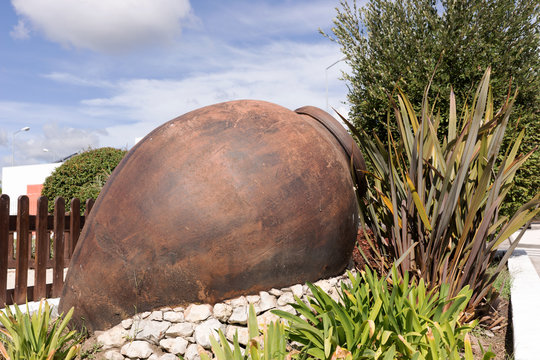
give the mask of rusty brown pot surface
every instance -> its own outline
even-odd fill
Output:
[[[225,299],[331,276],[343,271],[350,258],[358,226],[358,214],[350,168],[352,154],[358,175],[365,167],[357,148],[343,128],[336,130],[335,120],[322,110],[311,107],[302,108],[296,113],[274,104],[260,101],[233,101],[201,108],[169,121],[149,134],[130,151],[115,170],[100,195],[86,223],[71,261],[60,303],[60,312],[75,307],[74,322],[93,331],[108,328],[137,312],[195,302],[212,304]],[[357,183],[366,188],[362,177]]]

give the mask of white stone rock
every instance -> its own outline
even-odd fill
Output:
[[[163,348],[168,352],[172,354],[179,354],[183,355],[186,351],[188,345],[188,341],[180,337],[176,338],[170,338],[164,339],[160,341],[159,345]]]
[[[134,316],[136,317],[134,318],[140,319],[144,319],[151,315],[151,312],[147,312],[149,311],[145,312],[144,312]]]
[[[180,337],[185,338],[189,337],[193,334],[194,330],[193,324],[186,322],[182,322],[184,323],[178,323],[174,324],[170,327],[167,329],[166,334],[167,337]]]
[[[228,322],[232,324],[236,323],[241,324],[247,324],[248,318],[248,307],[246,306],[240,306],[234,308],[232,313],[230,317],[229,318]]]
[[[190,344],[186,350],[184,357],[185,360],[200,360],[200,358],[198,350],[198,345],[196,344]]]
[[[184,315],[182,312],[168,311],[163,313],[163,320],[165,320],[174,323],[178,323],[184,321]]]
[[[248,295],[250,296],[246,296],[246,300],[248,303],[249,304],[255,304],[259,302],[260,301],[260,297],[257,295]]]
[[[164,354],[157,359],[158,360],[177,360],[179,359],[176,355],[170,354]]]
[[[220,328],[223,332],[226,330],[224,325],[220,323],[217,319],[210,319],[200,324],[195,327],[194,336],[197,343],[201,346],[206,349],[211,349],[210,336],[214,336],[214,338],[218,339],[218,331]]]
[[[322,289],[324,292],[328,293],[332,287],[330,284],[331,283],[327,280],[323,279],[316,282],[313,284],[315,285]]]
[[[104,353],[104,358],[107,360],[124,360],[124,356],[120,354],[121,353],[116,350],[110,350]]]
[[[134,338],[137,340],[145,340],[152,343],[157,345],[161,339],[165,337],[166,332],[171,325],[171,323],[163,321],[141,320],[137,326],[139,327],[139,331],[135,333]]]
[[[222,322],[227,322],[232,313],[233,309],[231,305],[223,303],[217,303],[216,305],[215,303],[213,310],[213,314],[215,318]]]
[[[237,332],[238,334],[238,339],[239,343],[245,346],[249,341],[249,332],[247,327],[229,325],[226,330],[225,335],[227,339],[231,342],[233,342],[234,336]]]
[[[264,327],[265,325],[269,325],[270,323],[275,322],[280,320],[280,317],[274,314],[269,311],[267,311],[261,315],[257,316],[257,322],[260,328]]]
[[[263,312],[262,309],[259,304],[255,304],[253,305],[256,316],[257,315],[258,315],[262,313]],[[249,317],[249,307],[248,309],[248,319]]]
[[[121,348],[121,354],[130,358],[134,358],[145,359],[149,357],[153,353],[152,348],[148,342],[144,341],[134,341],[126,344]]]
[[[133,322],[133,319],[126,319],[121,322],[121,324],[124,329],[128,329],[132,326]]]
[[[261,312],[262,312],[275,308],[277,305],[277,301],[275,296],[268,293],[269,292],[262,291],[259,293],[260,299],[259,308]]]
[[[141,328],[140,323],[144,321],[136,318],[133,318],[133,322],[131,327],[128,329],[126,329],[127,333],[128,333],[126,337],[127,339],[131,339],[132,340],[135,338],[136,334],[142,331],[142,326]]]
[[[207,304],[198,305],[196,304],[191,304],[184,312],[185,320],[191,322],[200,322],[205,320],[209,318],[212,314],[212,306]]]
[[[290,305],[284,305],[286,306],[281,306],[276,309],[281,310],[287,312],[291,314],[296,315],[296,312],[294,308]]]
[[[303,286],[300,284],[296,284],[298,285],[291,286],[290,288],[294,296],[301,297],[303,294]]]
[[[153,354],[149,356],[147,360],[158,360],[158,356],[159,355]]]
[[[339,302],[340,302],[340,297],[338,292],[335,287],[334,289],[333,286],[328,293],[328,294],[334,301]]]
[[[277,305],[280,306],[284,306],[290,303],[294,303],[295,302],[294,297],[292,292],[284,292],[277,300]]]
[[[159,310],[163,312],[173,311],[174,310],[170,307],[164,307]]]
[[[227,303],[236,308],[236,307],[243,306],[247,306],[248,304],[246,297],[242,296],[240,296],[240,297],[229,300],[226,300],[225,303]]]
[[[274,296],[278,297],[282,295],[283,293],[282,291],[278,289],[272,288],[273,289],[269,290],[269,293]]]
[[[159,321],[163,320],[163,313],[160,311],[154,311],[148,316],[147,320],[152,320]]]
[[[183,307],[176,307],[172,310],[176,312],[182,312],[182,314],[185,310],[185,308]]]
[[[109,330],[101,332],[100,330],[95,332],[97,342],[103,345],[102,350],[107,350],[116,347],[122,346],[125,342],[129,332],[125,330],[121,325],[117,325]]]

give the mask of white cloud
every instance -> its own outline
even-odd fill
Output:
[[[103,88],[112,86],[111,81],[88,79],[82,77],[63,72],[53,72],[48,74],[44,74],[43,77],[62,83],[73,85],[89,87],[98,87]]]
[[[76,128],[85,127],[90,127],[94,129],[101,129],[110,125],[109,119],[102,119],[98,117],[94,117],[87,113],[84,108],[77,104],[72,105],[46,104],[23,102],[18,102],[0,101],[0,123],[9,134],[25,126],[29,126],[32,129],[24,134],[31,136],[43,126],[43,124],[56,123],[62,127],[72,127]]]
[[[292,110],[305,105],[311,105],[326,109],[326,76],[328,72],[328,93],[329,113],[334,106],[343,114],[348,114],[347,106],[341,103],[346,100],[347,86],[338,79],[341,70],[346,70],[346,62],[340,62],[327,71],[327,67],[342,57],[338,46],[332,42],[307,43],[288,41],[276,41],[250,48],[235,46],[214,40],[212,51],[205,54],[201,49],[207,47],[208,42],[201,39],[199,47],[190,47],[191,52],[201,54],[196,60],[196,66],[192,66],[188,59],[177,58],[179,66],[190,65],[190,71],[181,73],[175,77],[103,78],[98,74],[94,77],[93,72],[83,75],[77,72],[52,72],[42,76],[55,82],[83,88],[92,87],[92,92],[100,95],[69,104],[43,104],[0,101],[0,123],[6,124],[7,134],[23,126],[30,126],[32,131],[16,136],[22,145],[16,149],[18,164],[49,161],[54,157],[69,155],[65,149],[76,151],[89,145],[102,146],[131,147],[136,137],[144,136],[153,129],[171,119],[198,108],[220,102],[241,99],[258,99],[276,103]],[[55,131],[51,131],[46,135],[38,135],[43,124],[56,124],[58,136],[54,136]],[[82,129],[82,133],[78,134],[61,129]],[[166,62],[175,63],[173,54]],[[43,148],[50,149],[50,153],[43,153]],[[3,149],[7,156],[8,149]]]
[[[88,49],[95,51],[110,53],[119,53],[150,44],[168,43],[177,38],[181,31],[182,21],[188,21],[192,15],[189,0],[43,0],[11,0],[17,13],[30,23],[33,29],[43,32],[47,38],[62,45]],[[25,29],[23,21],[18,23],[13,32],[20,26]]]
[[[30,37],[29,32],[31,31],[26,27],[26,23],[23,20],[19,19],[18,23],[14,26],[12,31],[10,32],[10,36],[15,39],[21,40],[26,39]]]
[[[315,0],[307,2],[303,1],[270,2],[252,1],[220,2],[216,4],[218,11],[213,12],[206,23],[206,27],[212,27],[212,23],[221,24],[226,21],[226,26],[220,26],[219,30],[234,34],[235,39],[262,36],[267,36],[283,34],[289,38],[293,36],[316,33],[319,27],[330,25],[335,13],[333,4],[326,0]]]
[[[42,126],[41,132],[36,128],[32,137],[29,132],[27,137],[17,136],[14,143],[14,156],[17,165],[27,164],[31,164],[57,161],[72,154],[91,147],[95,148],[99,146],[99,136],[106,133],[102,131],[61,126],[55,123],[49,123]]]
[[[0,167],[9,165],[11,161],[12,137],[14,140],[14,149],[15,163],[20,165],[41,163],[59,159],[78,151],[90,147],[98,147],[103,144],[99,140],[107,134],[105,128],[112,125],[112,120],[87,112],[79,105],[48,105],[44,104],[0,101]],[[12,135],[16,130],[26,126],[30,127],[29,131],[19,133],[13,138]],[[125,123],[127,119],[113,119],[117,123]],[[45,147],[50,152],[43,152]]]
[[[46,162],[90,146],[131,147],[136,137],[141,137],[165,122],[192,110],[219,102],[241,99],[258,99],[273,102],[293,110],[306,104],[326,109],[326,88],[325,75],[328,74],[328,104],[346,115],[348,106],[341,103],[346,100],[347,87],[338,78],[347,65],[342,61],[326,71],[327,67],[342,57],[338,45],[316,35],[317,27],[330,25],[334,6],[325,0],[279,2],[268,5],[258,1],[213,2],[196,8],[201,21],[195,29],[188,0],[11,0],[19,16],[21,33],[33,35],[39,32],[54,41],[69,47],[91,49],[97,52],[71,52],[49,66],[39,67],[39,88],[51,89],[52,96],[44,96],[46,103],[26,101],[27,97],[14,97],[20,101],[0,101],[0,166],[10,163],[12,133],[24,126],[31,126],[31,131],[16,135],[15,154],[17,165]],[[154,43],[161,43],[173,41],[169,46],[111,56],[102,53],[115,53]],[[186,29],[181,42],[175,41],[181,29]],[[70,93],[66,98],[54,97],[56,90],[60,94]]]
[[[110,88],[111,96],[84,100],[82,104],[86,106],[85,110],[116,123],[114,119],[132,119],[130,123],[116,124],[106,128],[109,135],[102,137],[102,143],[124,146],[127,138],[131,146],[135,137],[143,136],[156,127],[171,119],[198,108],[220,102],[241,99],[257,99],[273,102],[293,110],[302,106],[311,105],[326,109],[326,67],[340,57],[339,49],[333,43],[315,44],[307,44],[292,42],[279,42],[249,50],[234,48],[228,49],[229,53],[220,52],[222,64],[218,70],[213,72],[197,72],[180,79],[132,79],[119,81]],[[333,106],[345,115],[348,111],[347,106],[341,103],[345,100],[346,85],[338,79],[341,69],[345,69],[346,64],[342,62],[329,70],[328,93],[329,113]]]

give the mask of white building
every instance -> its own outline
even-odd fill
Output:
[[[17,211],[17,201],[19,196],[24,195],[28,195],[30,202],[30,214],[35,214],[37,199],[41,194],[41,189],[46,178],[58,167],[63,164],[60,162],[56,163],[6,167],[2,167],[2,193],[7,194],[10,198],[10,215],[16,215]]]

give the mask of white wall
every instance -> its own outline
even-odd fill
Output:
[[[8,167],[2,167],[2,193],[9,195],[10,199],[10,214],[15,215],[17,211],[17,200],[20,195],[27,195],[27,185],[43,184],[45,180],[52,172],[52,171],[63,163],[50,163],[48,164],[31,165]]]

